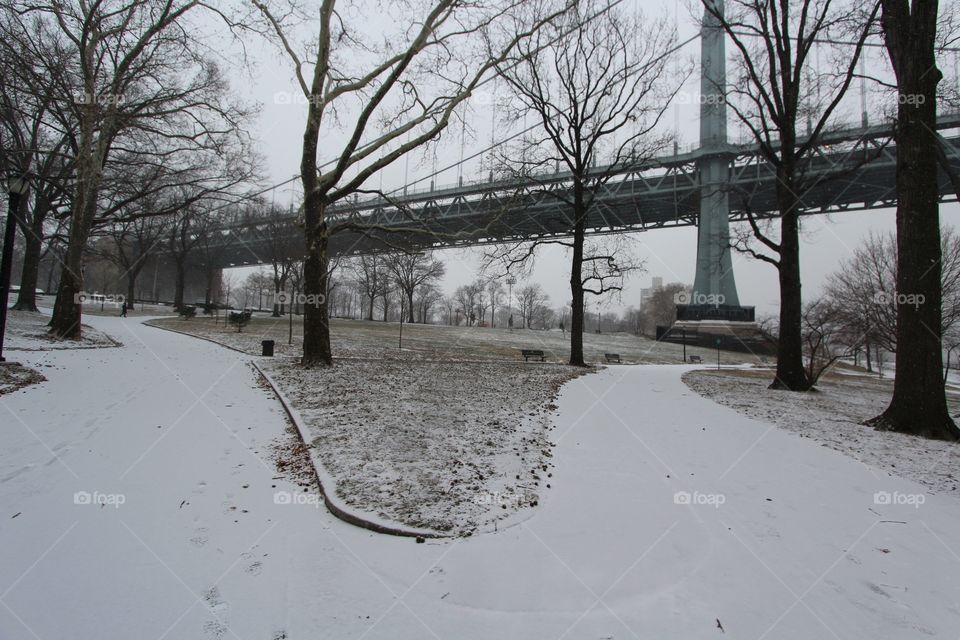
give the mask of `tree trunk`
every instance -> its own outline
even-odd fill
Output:
[[[176,268],[174,303],[173,308],[179,312],[184,306],[184,296],[186,273],[186,265],[184,261],[176,261]]]
[[[872,364],[871,343],[868,335],[864,341],[866,361],[866,367],[868,374],[873,372]]]
[[[897,354],[893,398],[883,414],[866,422],[876,428],[944,440],[960,440],[960,431],[950,417],[946,401],[942,367],[941,312],[941,244],[938,200],[936,118],[937,86],[943,75],[936,66],[935,52],[938,3],[934,0],[909,4],[901,0],[884,0],[881,24],[885,32],[887,48],[897,77],[899,101],[895,139],[897,146],[897,216]]]
[[[50,323],[50,332],[57,337],[63,339],[80,339],[81,333],[82,311],[78,296],[83,292],[83,280],[81,275],[82,263],[82,248],[75,245],[79,242],[71,231],[70,247],[67,251],[54,306],[53,313]]]
[[[811,385],[803,364],[802,321],[802,303],[799,240],[799,218],[795,193],[786,174],[778,181],[778,198],[781,214],[781,233],[778,266],[780,297],[779,332],[776,376],[769,388],[796,391],[808,391]]]
[[[217,273],[217,269],[210,267],[205,267],[205,306],[208,310],[213,301],[214,295],[214,281]]]
[[[20,285],[17,301],[12,309],[37,312],[36,299],[36,292],[39,276],[40,258],[42,251],[42,237],[35,234],[35,231],[28,231],[25,235],[25,249],[23,257]]]
[[[586,220],[582,189],[576,189],[575,198],[575,219],[570,280],[572,303],[571,330],[570,335],[570,355],[569,364],[573,366],[586,366],[583,353],[584,309],[584,296],[582,274],[582,266],[585,236]],[[530,325],[530,318],[527,318],[527,329]]]
[[[327,290],[328,264],[326,225],[320,223],[319,227],[308,225],[307,230],[306,258],[304,264],[304,278],[303,287],[307,302],[304,306],[304,331],[302,364],[307,367],[318,366],[332,366],[327,300],[324,294]],[[322,206],[318,206],[313,219],[322,220],[324,215]]]
[[[83,292],[83,255],[95,214],[101,174],[93,171],[89,165],[93,161],[87,158],[85,175],[94,177],[86,185],[82,185],[77,191],[72,213],[67,249],[65,253],[56,299],[50,324],[50,333],[61,339],[79,339],[81,335],[82,309],[78,296]]]
[[[96,213],[103,174],[102,170],[107,147],[106,141],[111,138],[112,133],[110,124],[103,124],[98,140],[93,133],[94,112],[91,106],[83,114],[80,121],[80,143],[76,159],[76,185],[71,213],[70,230],[56,299],[51,320],[49,324],[51,334],[62,339],[79,339],[81,335],[82,307],[77,296],[83,292],[83,256]]]
[[[55,263],[51,263],[48,267],[47,272],[47,279],[46,286],[44,290],[49,294],[53,291],[54,287],[54,277],[56,272]],[[57,283],[57,287],[59,287],[59,283]]]
[[[80,188],[78,192],[72,215],[67,249],[65,253],[57,294],[50,324],[50,333],[61,339],[79,339],[81,335],[82,307],[78,297],[83,291],[84,287],[82,271],[83,265],[83,253],[87,243],[90,225],[88,221],[92,222],[96,207],[96,188]]]
[[[274,285],[275,285],[274,292],[274,299],[272,307],[271,317],[281,317],[280,303],[278,299],[281,291],[281,286],[279,280],[275,278]]]
[[[407,310],[408,314],[407,322],[411,324],[415,322],[414,310],[413,299],[413,289],[411,288],[407,294],[408,306]]]

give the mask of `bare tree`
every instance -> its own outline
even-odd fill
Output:
[[[522,287],[518,292],[518,304],[524,328],[530,329],[536,316],[542,313],[542,308],[549,302],[549,297],[544,291],[540,284],[534,283]]]
[[[861,245],[854,249],[852,256],[841,263],[840,268],[828,278],[824,297],[834,309],[843,327],[847,342],[854,349],[862,348],[867,357],[868,370],[872,370],[871,353],[878,348],[898,353],[898,360],[902,351],[898,346],[898,314],[901,306],[918,306],[927,303],[924,297],[898,291],[896,270],[897,242],[895,234],[879,235],[871,233]],[[943,336],[954,336],[960,329],[960,236],[948,229],[941,234],[941,306],[940,330]],[[944,349],[951,351],[951,341],[945,340]]]
[[[431,254],[421,252],[409,253],[401,253],[387,254],[384,261],[402,295],[406,297],[406,321],[410,323],[415,322],[414,302],[414,295],[420,288],[433,283],[442,278],[445,273],[445,266],[443,262],[434,258]]]
[[[469,284],[458,287],[454,294],[458,312],[463,314],[468,327],[472,326],[477,318],[477,299],[482,291],[482,285],[478,285],[477,281]]]
[[[855,248],[852,255],[841,263],[837,271],[829,276],[823,296],[835,310],[845,329],[847,343],[855,349],[862,348],[867,356],[868,370],[872,369],[871,352],[877,346],[892,352],[896,350],[896,295],[895,278],[896,243],[894,235],[884,236],[871,233],[860,246]]]
[[[198,0],[104,0],[96,2],[49,0],[0,0],[3,9],[17,16],[22,41],[27,44],[24,54],[45,62],[49,50],[65,52],[67,68],[63,69],[64,56],[50,56],[57,64],[44,69],[63,98],[61,128],[72,133],[71,150],[75,173],[71,199],[69,238],[50,330],[61,338],[77,338],[80,333],[81,308],[77,296],[83,290],[82,261],[91,229],[104,217],[99,205],[105,170],[112,155],[127,155],[155,165],[176,166],[181,154],[205,155],[208,164],[228,164],[232,155],[224,151],[245,113],[229,100],[225,79],[217,66],[210,61],[199,43],[198,26],[186,19],[187,15],[210,5]]]
[[[20,288],[14,309],[36,311],[36,294],[45,236],[48,231],[50,217],[69,204],[66,192],[73,167],[69,152],[70,137],[56,127],[57,117],[51,114],[59,109],[62,95],[49,79],[47,69],[55,68],[63,72],[67,66],[66,57],[61,49],[53,48],[47,50],[43,62],[25,54],[30,42],[25,40],[23,26],[18,16],[0,5],[0,66],[4,70],[0,77],[0,171],[5,175],[29,176],[32,187],[29,200],[20,209],[18,222],[24,237],[24,251],[21,265]]]
[[[777,369],[771,388],[804,391],[812,387],[803,364],[802,319],[799,230],[804,194],[824,177],[805,171],[854,78],[864,42],[872,30],[879,3],[834,2],[830,0],[771,0],[767,2],[740,0],[724,3],[717,0],[701,0],[708,20],[722,28],[733,44],[740,65],[732,83],[721,90],[737,117],[755,139],[761,155],[776,171],[775,196],[780,225],[778,239],[764,231],[747,205],[751,233],[761,246],[757,248],[740,237],[733,247],[778,268],[780,305]],[[819,73],[811,71],[815,47],[840,38],[852,40],[835,69]],[[808,132],[804,138],[800,133],[805,119]]]
[[[263,216],[263,223],[257,227],[262,240],[263,253],[261,257],[270,265],[273,279],[274,295],[274,300],[272,308],[272,317],[280,317],[284,312],[284,306],[280,295],[285,289],[294,267],[302,253],[302,244],[300,238],[290,233],[290,228],[279,209],[272,206],[266,209]]]
[[[419,318],[419,322],[426,324],[431,322],[432,315],[432,311],[435,305],[442,302],[444,298],[443,294],[436,283],[426,283],[417,289],[417,297],[415,302]]]
[[[938,85],[943,77],[936,63],[938,0],[911,3],[904,0],[882,0],[881,24],[887,51],[896,79],[898,94],[898,109],[894,137],[897,144],[897,295],[923,296],[923,304],[899,304],[897,310],[897,335],[898,353],[893,397],[887,410],[867,423],[878,428],[939,439],[959,440],[960,431],[950,416],[946,401],[943,368],[941,313],[942,304],[941,253],[937,174],[938,141],[936,133]]]
[[[598,16],[587,15],[584,5],[577,5],[557,22],[520,45],[511,65],[501,68],[500,76],[511,87],[518,104],[513,113],[514,120],[530,113],[540,122],[539,132],[529,135],[505,162],[509,171],[533,184],[544,195],[558,199],[566,211],[572,235],[571,239],[548,238],[504,246],[488,255],[488,263],[501,263],[508,271],[535,256],[538,246],[558,243],[571,249],[570,282],[572,303],[570,365],[584,366],[583,343],[585,294],[621,290],[623,276],[640,267],[614,252],[585,250],[587,229],[604,224],[597,213],[598,195],[612,180],[618,179],[665,148],[668,138],[652,134],[684,78],[674,78],[672,90],[665,75],[675,34],[662,20],[647,24],[614,8]],[[546,168],[556,172],[561,166],[569,178],[569,189],[559,189],[546,183],[537,173]]]
[[[496,311],[503,295],[503,287],[498,278],[491,278],[488,281],[486,286],[490,311],[490,327],[496,327]]]
[[[181,193],[177,213],[165,217],[167,233],[166,249],[176,268],[174,308],[180,310],[183,306],[187,274],[190,269],[200,268],[204,276],[206,305],[210,305],[215,293],[213,289],[218,283],[217,278],[224,253],[230,249],[234,242],[234,237],[220,229],[227,212],[209,200],[195,198],[191,191],[184,189]]]
[[[385,294],[385,286],[388,276],[382,258],[374,254],[353,258],[350,265],[361,296],[366,299],[366,320],[373,320],[376,301]]]
[[[649,335],[656,335],[658,327],[671,327],[676,319],[676,307],[679,297],[692,290],[692,286],[677,282],[675,282],[656,288],[644,302],[640,310],[642,321],[643,332]]]
[[[126,306],[132,310],[136,294],[136,283],[149,258],[156,254],[167,234],[167,222],[163,217],[145,216],[117,222],[107,229],[106,234],[111,240],[111,249],[102,254],[120,268],[126,281]],[[141,201],[139,205],[149,207],[149,201]]]
[[[480,3],[464,0],[436,0],[414,5],[398,3],[396,29],[383,35],[379,44],[366,40],[363,12],[352,14],[337,11],[336,0],[322,0],[319,9],[319,31],[307,58],[291,40],[299,2],[290,2],[290,11],[275,12],[258,0],[252,0],[292,64],[308,110],[304,132],[300,168],[304,195],[303,222],[306,248],[305,283],[307,295],[325,292],[329,237],[340,231],[373,229],[354,220],[332,220],[328,214],[329,206],[352,194],[362,192],[368,179],[406,154],[435,139],[446,128],[457,110],[517,46],[566,7],[525,21],[518,15],[522,0],[505,0]],[[309,306],[304,318],[303,365],[332,365],[327,305]],[[346,141],[334,152],[335,161],[321,166],[318,160],[319,142],[324,127],[336,123],[346,129]]]
[[[838,360],[853,354],[844,339],[843,324],[838,309],[824,300],[817,300],[805,305],[802,316],[804,349],[807,366],[806,374],[812,385],[816,384],[824,373]]]

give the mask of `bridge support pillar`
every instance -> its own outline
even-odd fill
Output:
[[[735,316],[742,316],[734,310],[740,306],[732,264],[729,223],[729,182],[730,164],[735,155],[727,140],[726,71],[725,36],[718,17],[709,9],[705,7],[701,34],[700,129],[700,157],[697,163],[700,186],[700,209],[698,223],[697,263],[693,290],[689,299],[690,306],[702,308],[697,315],[710,315],[708,307],[716,308],[716,319],[732,319],[719,310],[723,307],[729,307]],[[713,0],[714,11],[723,12],[723,0]]]

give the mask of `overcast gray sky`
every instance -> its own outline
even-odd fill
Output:
[[[246,99],[262,105],[253,133],[259,138],[269,184],[280,183],[298,173],[301,136],[306,110],[287,60],[268,45],[254,41],[247,46],[254,68],[236,75],[237,90]],[[870,230],[882,232],[894,230],[895,216],[893,209],[806,217],[803,223],[802,267],[805,299],[818,296],[826,278]],[[375,179],[385,188],[400,187],[407,180],[417,179],[490,145],[492,131],[499,140],[512,128],[499,118],[493,105],[500,89],[489,84],[476,100],[466,121],[474,134],[463,135],[459,129],[450,129],[436,148],[400,161]],[[646,265],[646,273],[633,276],[620,300],[611,299],[604,308],[615,310],[638,304],[640,288],[648,286],[652,276],[688,283],[693,281],[696,252],[696,228],[681,228],[631,234]],[[776,312],[778,301],[776,273],[773,266],[734,254],[735,270],[741,304],[757,306],[759,316]],[[697,143],[699,125],[696,101],[699,79],[696,70],[685,84],[663,125],[674,132],[681,147]],[[569,267],[562,248],[553,246],[540,253],[532,278],[543,285],[556,308],[569,299]],[[480,249],[438,251],[449,267],[445,287],[448,292],[478,276]],[[666,14],[676,25],[681,43],[699,29],[685,4],[627,0],[626,4],[652,17]],[[844,115],[846,120],[859,121],[860,88],[854,87]],[[297,182],[267,195],[279,202],[298,200]],[[696,64],[699,59],[699,40],[685,46],[678,64]],[[484,157],[465,166],[464,179],[476,179],[486,174]],[[868,50],[867,65],[881,74],[885,67],[882,48]],[[951,204],[941,207],[942,224],[954,227],[959,206]],[[885,97],[878,91],[867,90],[868,111],[879,112]],[[452,170],[436,178],[439,184],[456,183],[459,174]],[[370,29],[394,17],[380,15],[370,17]],[[742,134],[730,115],[730,137],[734,140]],[[949,77],[957,66],[954,60],[942,65]],[[596,308],[596,301],[588,299],[591,311]],[[734,67],[728,61],[728,72]]]

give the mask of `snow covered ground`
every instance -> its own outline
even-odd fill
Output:
[[[331,323],[332,345],[335,358],[373,358],[382,359],[470,361],[479,360],[519,360],[521,349],[541,349],[549,362],[567,362],[569,358],[569,335],[557,330],[536,330],[412,324],[403,324],[403,351],[398,350],[400,324],[373,321],[333,319]],[[289,328],[288,318],[272,318],[265,314],[258,314],[239,334],[234,326],[227,326],[222,321],[199,316],[190,320],[167,318],[151,321],[156,325],[206,337],[252,354],[260,354],[262,339],[274,339],[278,355],[299,355],[302,335],[302,317],[296,316],[293,323],[293,346],[288,346]],[[604,353],[618,353],[626,363],[683,363],[683,346],[623,333],[586,333],[584,337],[584,355],[588,362],[604,362]],[[767,359],[750,354],[723,351],[720,360],[725,364],[760,364]],[[686,350],[689,355],[699,355],[707,362],[715,362],[716,351],[691,346]]]
[[[13,352],[60,349],[96,348],[117,346],[118,343],[109,336],[86,323],[82,324],[82,336],[80,340],[59,340],[49,336],[47,324],[50,320],[49,313],[37,312],[16,311],[11,309],[8,313],[5,342],[5,350]]]
[[[529,512],[549,489],[554,470],[549,436],[551,400],[563,383],[584,371],[553,365],[510,363],[471,363],[346,360],[331,369],[305,369],[290,361],[278,360],[261,363],[297,411],[308,430],[313,454],[332,482],[327,487],[354,513],[373,514],[376,519],[443,534],[468,534],[501,526],[519,511]]]
[[[929,495],[921,485],[882,473],[812,441],[749,419],[691,392],[680,379],[685,366],[614,367],[567,383],[556,401],[553,487],[528,519],[495,533],[425,542],[374,534],[334,519],[302,482],[277,472],[273,453],[289,442],[288,425],[275,399],[260,386],[244,355],[207,342],[142,326],[132,319],[89,318],[90,324],[125,343],[120,349],[24,352],[24,365],[45,358],[48,381],[0,398],[5,437],[0,457],[0,635],[4,640],[76,638],[407,639],[560,638],[943,639],[956,640],[960,622],[960,501],[949,495]]]
[[[692,389],[713,400],[750,417],[788,430],[846,454],[879,470],[878,477],[890,473],[913,480],[936,492],[954,492],[960,500],[960,445],[888,432],[879,432],[862,424],[866,420],[882,413],[890,402],[894,382],[888,379],[880,380],[874,376],[849,372],[827,375],[817,384],[818,392],[802,394],[767,389],[773,374],[769,371],[747,370],[701,370],[687,373],[683,379]],[[960,408],[960,397],[951,392],[948,397],[952,413],[956,414]]]
[[[42,374],[35,370],[13,361],[8,361],[0,364],[0,395],[6,394],[33,384],[41,382],[45,380]]]

